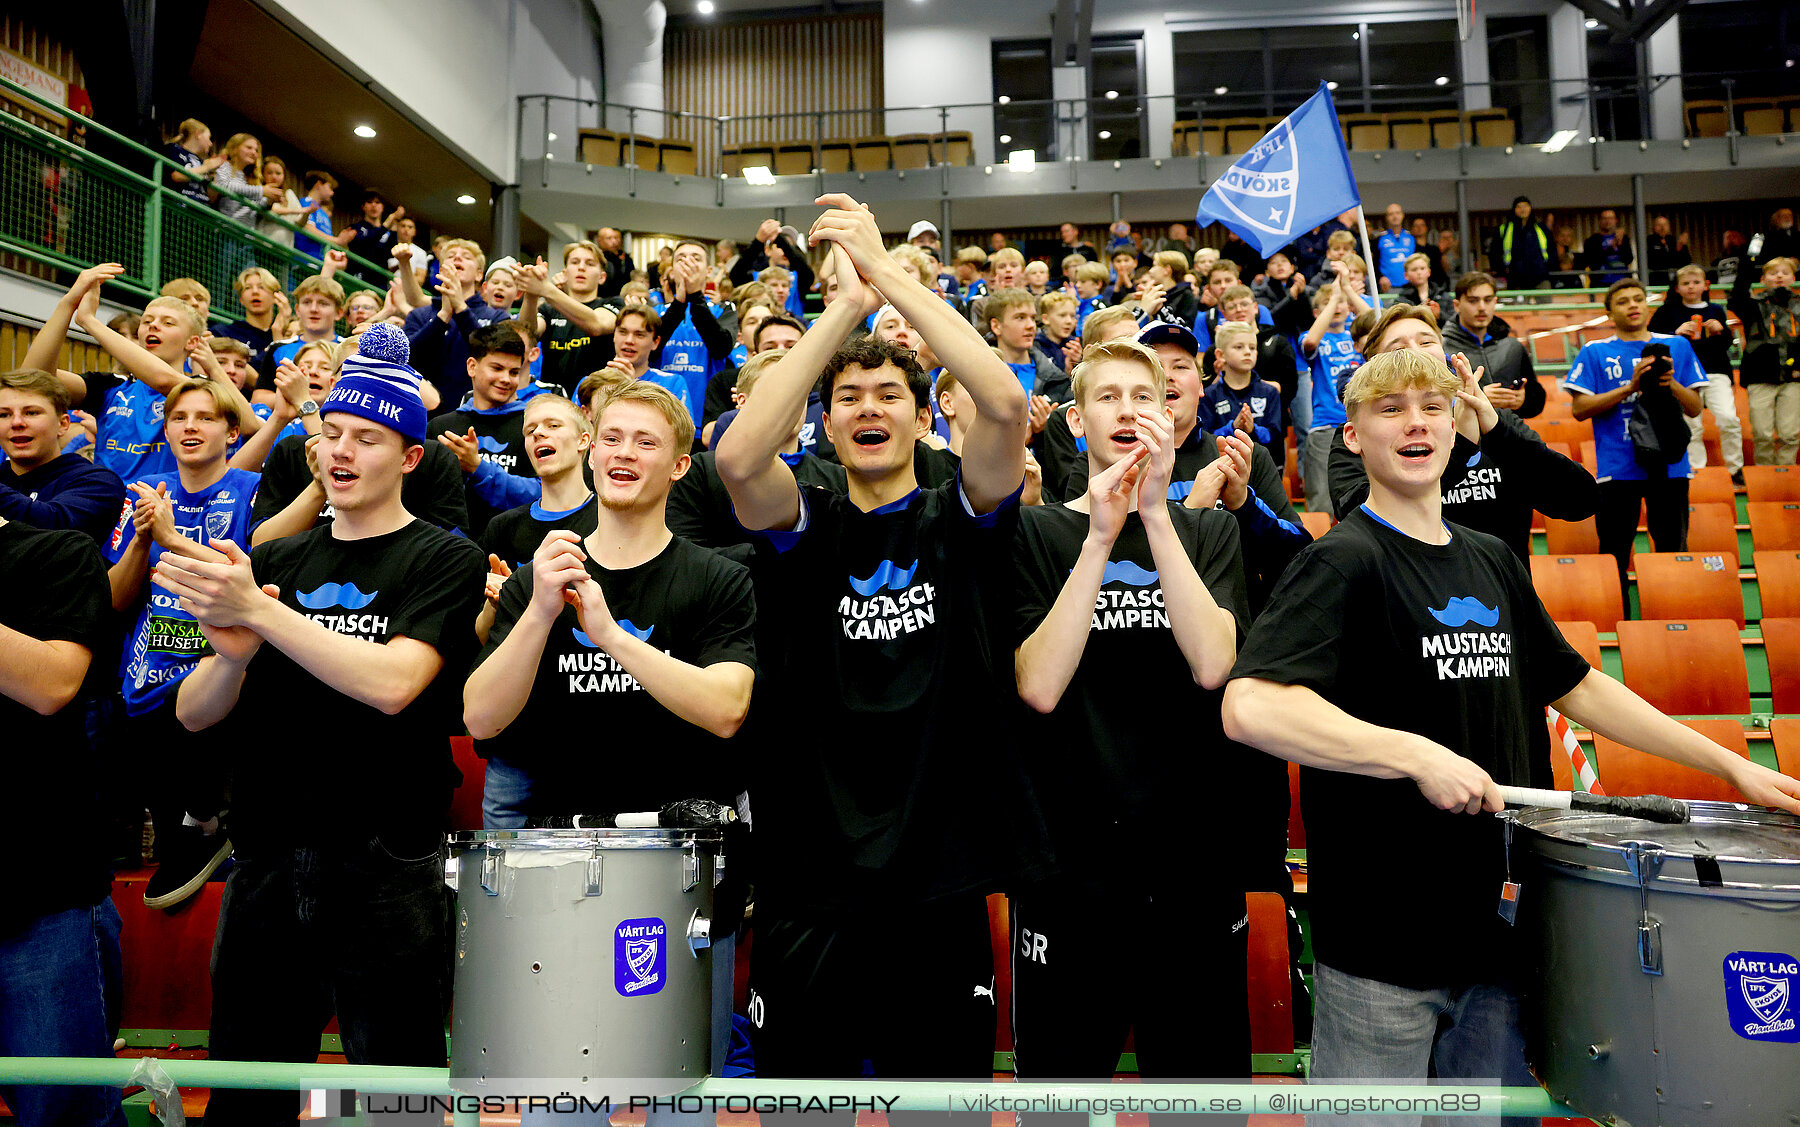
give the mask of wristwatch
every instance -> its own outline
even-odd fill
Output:
[[[299,416],[303,418],[315,415],[319,412],[320,408],[318,403],[310,399],[308,399],[299,404],[297,411]]]

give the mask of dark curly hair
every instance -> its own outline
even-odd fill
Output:
[[[912,351],[877,339],[871,334],[847,342],[838,349],[826,364],[817,389],[827,411],[837,378],[847,368],[853,366],[868,370],[876,370],[890,364],[900,369],[919,409],[928,409],[931,396],[931,382]]]

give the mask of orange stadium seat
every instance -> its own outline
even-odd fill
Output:
[[[1730,619],[1741,628],[1746,623],[1735,554],[1729,558],[1718,553],[1683,552],[1679,553],[1638,553],[1635,557],[1639,610],[1642,617],[1653,619]]]
[[[1754,550],[1800,549],[1800,501],[1750,501],[1747,506]]]
[[[1776,717],[1770,724],[1778,770],[1792,777],[1800,777],[1800,718],[1788,718]]]
[[[1731,480],[1729,471],[1722,465],[1712,465],[1696,470],[1689,486],[1689,504],[1723,503],[1735,505],[1735,486]]]
[[[1707,773],[1642,752],[1596,734],[1595,745],[1596,770],[1602,785],[1609,794],[1626,795],[1655,794],[1685,799],[1730,802],[1741,802],[1745,799],[1727,783]],[[1701,716],[1682,720],[1684,724],[1738,754],[1749,757],[1745,733],[1734,718]]]
[[[1800,713],[1800,617],[1764,617],[1760,624],[1770,679],[1773,711],[1779,713]]]
[[[1547,442],[1566,442],[1574,446],[1581,443],[1592,441],[1594,437],[1591,422],[1587,421],[1576,421],[1571,418],[1550,418],[1540,415],[1526,421],[1528,426]]]
[[[1556,625],[1570,646],[1582,655],[1594,669],[1602,669],[1602,660],[1598,631],[1594,623],[1587,621],[1557,621]]]
[[[1534,588],[1555,621],[1589,621],[1602,631],[1611,632],[1625,613],[1617,564],[1611,555],[1575,554],[1563,556],[1532,556],[1530,566]]]
[[[1595,554],[1600,551],[1595,518],[1591,516],[1579,521],[1566,521],[1554,518],[1545,518],[1546,550],[1550,555],[1557,556]]]
[[[1735,516],[1735,506],[1730,503],[1690,503],[1689,510],[1688,551],[1702,555],[1721,554],[1734,569],[1741,564]]]
[[[1668,714],[1747,714],[1751,708],[1743,650],[1736,625],[1725,619],[1692,619],[1679,621],[1662,620],[1620,621],[1617,630],[1624,683],[1653,705]]]
[[[1800,617],[1800,551],[1754,551],[1753,562],[1764,617]]]
[[[1800,501],[1800,467],[1789,465],[1764,466],[1746,465],[1744,471],[1747,497],[1750,502],[1769,501]]]

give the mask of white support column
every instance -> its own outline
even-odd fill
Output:
[[[1055,137],[1060,159],[1087,160],[1088,128],[1085,101],[1078,101],[1071,105],[1066,103],[1056,107]],[[1086,99],[1088,91],[1087,69],[1079,66],[1055,66],[1052,70],[1052,96],[1057,99]],[[1046,154],[1039,153],[1042,160]]]
[[[1681,78],[1673,78],[1652,92],[1648,138],[1659,140],[1679,140],[1684,134],[1683,88]],[[1681,72],[1680,49],[1680,25],[1684,17],[1677,15],[1670,19],[1650,37],[1646,44],[1647,65],[1651,75],[1677,75]]]
[[[647,4],[624,0],[591,0],[600,18],[604,57],[606,101],[615,104],[658,110],[664,109],[663,76],[663,36],[668,14],[661,0],[651,0]],[[659,137],[664,133],[661,114],[638,115],[637,132]],[[608,110],[605,127],[622,132],[629,128],[629,116],[624,110]]]

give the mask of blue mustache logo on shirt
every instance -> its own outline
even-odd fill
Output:
[[[655,628],[653,624],[641,629],[628,620],[621,619],[617,622],[625,631],[641,641],[648,641]],[[592,649],[599,648],[597,643],[593,642],[581,629],[575,628],[571,631],[576,641],[584,647]]]
[[[1473,597],[1451,597],[1442,610],[1427,607],[1429,613],[1443,625],[1454,628],[1463,626],[1471,622],[1484,627],[1494,627],[1499,621],[1499,607],[1489,608]]]
[[[903,570],[891,561],[885,559],[868,579],[859,579],[853,575],[849,577],[849,584],[856,593],[865,597],[873,596],[882,589],[899,590],[906,588],[911,582],[918,567],[918,560]]]
[[[1148,586],[1158,581],[1158,572],[1154,570],[1146,570],[1129,560],[1108,562],[1104,567],[1102,585],[1116,582],[1139,587]]]
[[[379,593],[378,589],[365,594],[359,590],[353,582],[342,584],[327,582],[311,592],[296,592],[295,599],[300,605],[308,609],[321,610],[336,607],[352,611],[362,609],[371,603]]]
[[[509,448],[507,444],[491,436],[481,436],[476,443],[479,451],[490,453],[503,453]]]
[[[1482,452],[1478,450],[1466,461],[1466,467],[1471,469],[1480,464],[1482,457]]]

